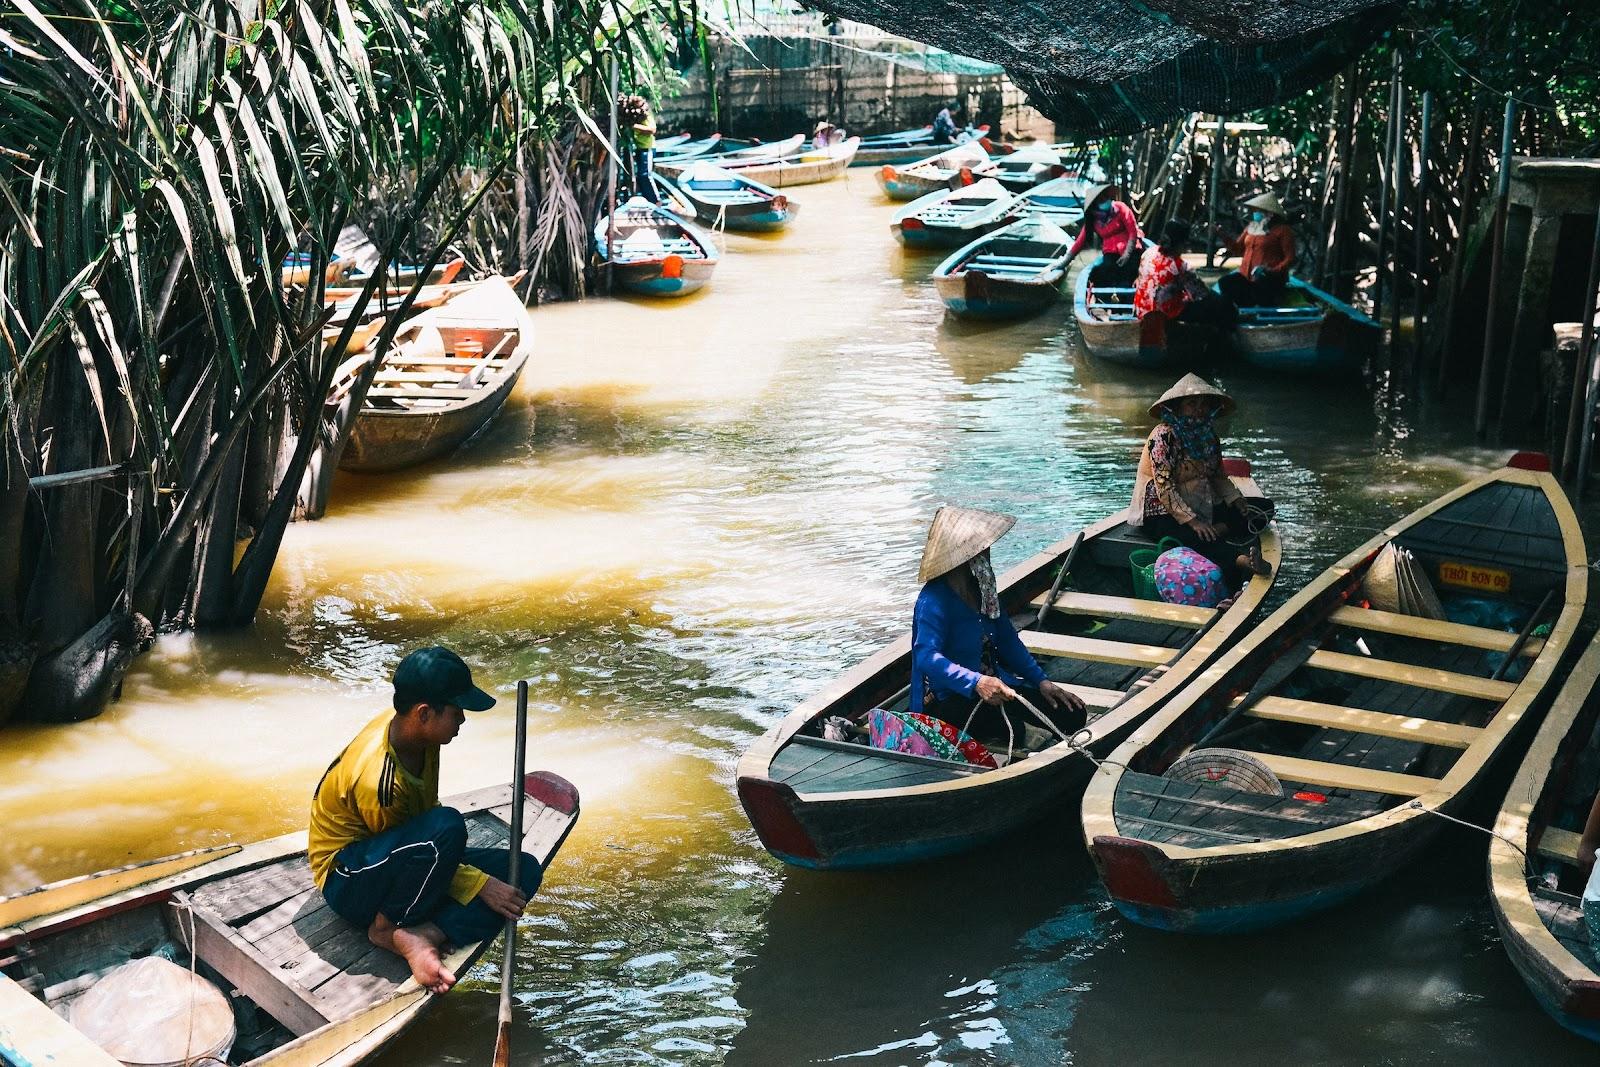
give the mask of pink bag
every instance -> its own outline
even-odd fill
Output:
[[[1164,602],[1201,607],[1214,607],[1228,595],[1221,569],[1213,562],[1190,548],[1178,547],[1167,551],[1158,557],[1153,566],[1153,575],[1158,595]]]

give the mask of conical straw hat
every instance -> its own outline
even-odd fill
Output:
[[[1109,192],[1114,198],[1120,195],[1121,190],[1117,185],[1110,183],[1103,183],[1090,188],[1085,195],[1083,201],[1085,214],[1092,209],[1100,198]]]
[[[1218,416],[1228,415],[1234,410],[1235,404],[1231,397],[1193,372],[1187,374],[1164,393],[1149,409],[1149,414],[1153,417],[1159,417],[1162,408],[1170,402],[1192,396],[1208,396],[1216,398],[1219,402]]]
[[[1258,209],[1281,218],[1286,218],[1286,214],[1280,200],[1270,191],[1262,193],[1243,202],[1243,206]]]
[[[924,583],[942,575],[972,559],[991,546],[1015,524],[1016,519],[1010,515],[954,506],[942,506],[936,513],[930,527],[917,579]]]

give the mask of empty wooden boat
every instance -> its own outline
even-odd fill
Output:
[[[911,663],[909,634],[893,642],[791,712],[745,752],[737,768],[737,789],[744,808],[767,851],[788,864],[817,869],[872,868],[919,861],[971,848],[1046,815],[1071,811],[1070,805],[1093,767],[1086,758],[1059,742],[995,770],[824,738],[823,721],[835,717],[861,721],[874,708],[906,712]],[[1271,584],[1270,579],[1254,578],[1224,612],[1135,599],[1128,554],[1154,546],[1118,512],[1025,561],[999,578],[1002,605],[1024,629],[1022,639],[1051,677],[1076,692],[1090,708],[1090,721],[1076,740],[1098,755],[1104,753],[1231,641],[1257,609]],[[1270,528],[1263,536],[1263,553],[1277,567],[1280,543]],[[1046,611],[1053,583],[1063,565],[1068,571],[1056,598]],[[1240,478],[1250,492],[1246,464]]]
[[[995,158],[996,171],[993,177],[1007,188],[1015,192],[1024,192],[1063,175],[1066,170],[1057,153],[1045,147],[1022,147],[1009,154]]]
[[[441,280],[425,283],[419,290],[413,306],[420,308],[433,307],[461,292],[465,291],[477,283],[472,281],[462,282],[455,281],[461,268],[453,261],[439,269]],[[345,304],[354,300],[365,287],[364,283],[358,286],[352,285],[331,286],[324,289],[324,304]],[[393,283],[387,287],[389,302],[398,303],[413,286],[414,281]],[[379,290],[375,289],[370,305],[377,306]],[[512,283],[524,276],[520,272]]]
[[[1175,321],[1159,310],[1153,310],[1142,317],[1137,314],[1133,302],[1134,288],[1097,286],[1092,281],[1092,267],[1084,266],[1077,279],[1074,294],[1074,313],[1085,350],[1093,357],[1109,362],[1152,370],[1188,367],[1204,361],[1213,347],[1221,344],[1221,331],[1213,325]]]
[[[816,183],[830,180],[844,173],[859,148],[859,139],[853,137],[820,149],[813,149],[771,160],[750,162],[732,161],[725,164],[738,173],[770,186],[780,188]]]
[[[993,174],[996,168],[982,144],[973,142],[954,146],[905,166],[886,164],[877,172],[877,180],[885,195],[894,200],[908,201],[957,184],[968,184]]]
[[[1016,197],[993,179],[984,179],[973,184],[952,189],[939,189],[915,200],[895,212],[889,223],[892,234],[905,246],[912,249],[943,249],[958,248],[1008,222]]]
[[[295,285],[303,286],[309,283],[314,256],[307,252],[294,252],[285,256],[281,269],[281,283],[285,288]],[[331,285],[352,268],[351,261],[335,252],[324,262],[323,277],[325,285]]]
[[[596,225],[594,235],[597,260],[605,266],[609,240],[615,284],[642,295],[675,297],[694,292],[708,283],[721,257],[711,237],[683,217],[636,196],[615,210],[615,234],[609,233],[608,221],[603,216]]]
[[[1600,645],[1600,635],[1592,640],[1564,682],[1512,782],[1496,820],[1487,858],[1491,899],[1505,951],[1540,1005],[1565,1028],[1592,1041],[1600,1041],[1600,947],[1591,941],[1580,905],[1586,881],[1580,865],[1579,840],[1600,785]]]
[[[931,126],[923,129],[921,139],[906,138],[905,140],[865,138],[851,165],[855,167],[910,164],[925,158],[934,150]],[[988,124],[970,128],[957,135],[953,144],[976,142],[988,147],[987,135],[989,131]]]
[[[385,280],[390,289],[408,290],[418,277],[423,277],[426,285],[442,285],[452,283],[464,268],[466,260],[456,257],[425,272],[421,265],[395,262],[390,264]],[[354,293],[364,286],[371,277],[372,271],[353,270],[343,277],[343,286],[336,291]]]
[[[657,162],[664,160],[682,161],[715,152],[723,138],[719,133],[706,138],[686,141],[663,148],[658,141],[655,158]]]
[[[1023,219],[978,239],[950,256],[933,271],[933,282],[947,310],[959,316],[982,319],[1008,319],[1039,313],[1057,303],[1068,266],[1072,237],[1052,223],[1041,219]]]
[[[0,1060],[7,1064],[120,1067],[117,1061],[70,1021],[74,1006],[107,973],[136,960],[160,955],[188,971],[193,951],[195,973],[232,997],[235,1032],[225,1063],[281,1067],[346,1067],[366,1061],[439,999],[416,984],[402,958],[368,944],[366,932],[333,915],[314,886],[305,855],[305,833],[301,832],[256,844],[186,855],[44,887],[0,903]],[[548,867],[578,819],[580,798],[571,784],[546,771],[526,776],[523,849]],[[469,847],[504,847],[509,843],[510,789],[504,785],[446,799],[466,817]],[[487,947],[486,942],[453,948],[443,962],[463,978]],[[194,1064],[224,1062],[202,1054],[192,1027],[176,1041]]]
[[[714,151],[688,156],[681,152],[665,158],[655,158],[652,168],[667,178],[675,178],[692,159],[708,158],[719,166],[730,167],[757,162],[767,162],[793,155],[804,141],[804,137],[798,134],[778,141],[752,144],[730,150]],[[724,148],[728,143],[725,139],[717,148]]]
[[[1059,177],[1043,183],[1019,195],[1010,212],[1020,218],[1044,218],[1069,233],[1075,233],[1082,220],[1084,208],[1083,195],[1088,186],[1082,179],[1074,177]]]
[[[390,471],[412,466],[449,454],[480,432],[500,410],[517,381],[533,349],[533,321],[518,295],[506,279],[496,277],[484,280],[403,324],[371,383],[340,460],[341,469],[366,472]],[[349,358],[338,372],[329,405],[338,405],[372,356],[362,355]]]
[[[1233,334],[1233,346],[1238,357],[1253,367],[1274,372],[1331,376],[1357,375],[1380,348],[1384,334],[1381,325],[1362,312],[1298,278],[1290,278],[1281,307],[1240,307],[1238,328]]]
[[[665,137],[656,137],[653,148],[657,152],[669,152],[687,144],[692,136],[686,132]]]
[[[1587,588],[1587,560],[1576,517],[1543,456],[1520,454],[1506,468],[1481,476],[1394,524],[1340,560],[1276,611],[1134,733],[1091,780],[1083,802],[1083,830],[1101,877],[1118,909],[1133,921],[1161,929],[1218,933],[1259,929],[1335,905],[1379,881],[1413,858],[1463,808],[1549,688],[1583,611]],[[1473,622],[1445,621],[1365,607],[1364,577],[1390,544],[1403,551],[1437,586],[1445,612]]]
[[[785,195],[745,174],[728,170],[703,159],[690,165],[671,184],[671,190],[698,220],[713,228],[762,232],[779,230],[787,226],[800,208]],[[668,180],[661,177],[660,184],[667,184]]]

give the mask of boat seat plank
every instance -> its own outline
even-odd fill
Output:
[[[1329,618],[1337,625],[1392,635],[1466,646],[1498,652],[1509,652],[1516,642],[1517,635],[1505,631],[1352,606],[1344,606],[1335,610]],[[1531,639],[1524,644],[1522,655],[1534,657],[1543,646],[1543,639]]]
[[[1539,917],[1553,936],[1575,957],[1591,970],[1600,970],[1600,954],[1590,942],[1587,927],[1578,898],[1552,892],[1534,885],[1531,889],[1532,902]]]
[[[209,908],[196,902],[190,894],[179,892],[173,897],[171,924],[178,937],[202,959],[276,1020],[298,1036],[311,1032],[337,1018],[302,987],[281,977],[281,966],[275,966]]]
[[[1516,689],[1515,683],[1481,678],[1456,672],[1319,649],[1307,661],[1307,666],[1367,678],[1497,702],[1506,700]]]
[[[470,357],[441,354],[408,353],[403,351],[396,351],[387,356],[384,363],[384,369],[399,368],[410,366],[431,366],[460,367],[463,373],[476,364],[476,360]],[[488,366],[495,367],[505,366],[511,361],[511,357],[493,359]]]
[[[1553,827],[1546,827],[1541,834],[1538,843],[1537,850],[1540,855],[1575,865],[1580,862],[1579,856],[1580,834]]]
[[[6,976],[0,975],[0,1031],[11,1040],[5,1043],[19,1042],[31,1058],[27,1062],[42,1066],[46,1064],[73,1065],[77,1067],[122,1067],[121,1062],[111,1056],[20,984]],[[8,1057],[1,1057],[7,1064],[13,1061]]]
[[[1264,696],[1244,712],[1244,717],[1302,724],[1394,738],[1459,749],[1468,748],[1481,733],[1481,729],[1416,717],[1403,716],[1294,698]]]
[[[1081,659],[1106,663],[1148,667],[1167,663],[1176,654],[1176,649],[1170,647],[1026,630],[1020,636],[1026,648],[1035,655]]]
[[[1281,778],[1312,785],[1400,796],[1420,796],[1437,787],[1440,780],[1423,776],[1375,770],[1270,753],[1252,752],[1253,756],[1265,764]]]
[[[433,399],[446,400],[467,398],[482,395],[486,387],[473,388],[427,387],[397,387],[374,387],[368,390],[368,397],[395,399]]]
[[[1182,844],[1173,830],[1156,827],[1123,826],[1124,815],[1143,818],[1202,833],[1214,831],[1242,835],[1259,840],[1284,839],[1361,819],[1381,809],[1381,805],[1351,798],[1329,797],[1325,803],[1313,803],[1286,796],[1246,793],[1209,783],[1182,781],[1126,770],[1117,785],[1115,808],[1119,829],[1128,829],[1141,839]]]
[[[1193,628],[1204,626],[1215,615],[1215,609],[1125,597],[1066,590],[1059,593],[1052,607],[1053,611],[1067,614],[1126,619],[1136,621],[1155,621]],[[1043,607],[1048,599],[1048,594],[1040,594],[1029,603],[1035,608]]]
[[[310,888],[314,885],[309,866],[303,861],[285,862],[245,872],[199,886],[191,893],[194,902],[230,925],[245,922],[274,908]]]

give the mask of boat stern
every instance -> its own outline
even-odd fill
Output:
[[[737,792],[742,805],[763,846],[773,855],[784,862],[796,866],[814,868],[825,866],[820,850],[798,815],[799,799],[792,787],[765,777],[740,775],[737,780]]]

